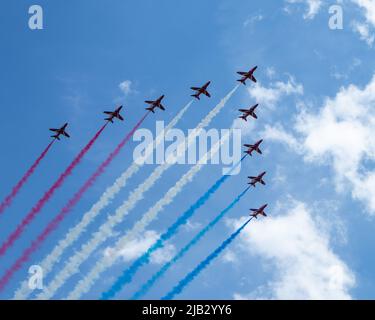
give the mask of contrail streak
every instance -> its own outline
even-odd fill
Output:
[[[194,166],[186,173],[182,177],[173,187],[169,189],[162,199],[161,199],[151,208],[143,216],[133,227],[131,230],[126,233],[123,237],[119,239],[115,245],[115,252],[119,250],[130,241],[143,231],[150,222],[155,219],[160,211],[167,205],[172,202],[175,197],[182,191],[184,186],[190,182],[203,166],[202,163],[203,163],[219,150],[220,143],[218,143],[200,159],[199,163]],[[77,299],[84,293],[86,293],[100,276],[100,274],[113,265],[116,261],[116,257],[104,257],[97,262],[93,268],[84,279],[80,280],[75,289],[69,294],[68,299]],[[228,135],[224,138],[227,139]]]
[[[8,283],[12,276],[17,271],[28,261],[30,257],[42,244],[50,234],[54,231],[80,200],[87,191],[105,171],[106,169],[120,152],[146,118],[149,113],[146,113],[138,122],[134,127],[110,154],[106,159],[89,178],[72,198],[68,202],[59,213],[46,227],[22,254],[10,268],[6,271],[4,276],[0,280],[0,285],[3,286]]]
[[[177,219],[175,223],[168,228],[166,232],[162,234],[158,240],[139,258],[127,269],[123,272],[110,289],[102,294],[102,299],[107,300],[112,298],[122,289],[125,284],[130,283],[138,269],[149,262],[151,255],[157,250],[163,247],[165,242],[178,232],[180,226],[184,225],[195,213],[199,208],[203,206],[230,176],[231,175],[225,175],[219,179],[187,210]],[[147,222],[152,220],[145,214]],[[149,224],[143,224],[141,231]],[[233,167],[232,171],[238,166],[239,162]],[[242,161],[246,156],[245,156],[240,160]],[[121,242],[126,243],[126,240]],[[119,249],[119,246],[115,247]]]
[[[58,262],[66,249],[71,246],[95,219],[101,212],[104,208],[108,206],[115,197],[126,185],[128,180],[135,174],[136,174],[143,165],[133,162],[131,166],[117,178],[112,186],[108,187],[97,202],[93,205],[89,211],[84,214],[82,219],[77,225],[70,229],[63,239],[54,247],[50,254],[47,255],[39,265],[43,268],[44,276],[50,272],[51,272],[56,262]],[[168,125],[155,139],[154,145],[152,149],[146,148],[145,159],[146,159],[151,155],[153,151],[161,142],[164,138],[165,133],[174,127],[184,115],[193,103],[193,99],[182,109]],[[29,288],[28,281],[23,281],[22,285],[16,292],[13,299],[20,300],[26,299],[32,292]]]
[[[251,218],[246,222],[236,231],[227,239],[214,251],[205,259],[191,272],[183,279],[167,294],[161,300],[171,300],[178,294],[182,292],[184,288],[198,276],[204,269],[208,267],[211,262],[215,259],[225,250],[227,246],[231,244],[253,218]]]
[[[114,215],[109,216],[108,220],[102,225],[100,227],[98,231],[94,233],[92,237],[86,244],[82,245],[81,249],[72,256],[51,282],[38,297],[40,299],[47,299],[53,296],[55,293],[65,282],[69,278],[78,271],[81,264],[108,238],[115,235],[114,229],[117,224],[121,222],[124,218],[136,205],[139,201],[143,199],[144,195],[162,176],[167,169],[173,165],[171,160],[175,157],[172,155],[166,159],[165,163],[157,167],[148,178],[131,193],[128,198],[116,211]],[[184,141],[185,149],[190,145],[204,128],[210,124],[213,119],[221,110],[232,95],[237,90],[238,86],[236,86],[226,97],[222,99],[218,105],[212,110],[208,114],[189,135]]]
[[[88,152],[104,130],[107,124],[107,122],[94,136],[84,148],[80,152],[72,162],[67,168],[60,176],[57,180],[48,190],[21,222],[2,245],[1,244],[0,251],[0,256],[3,256],[7,251],[21,235],[23,232],[53,195],[56,190],[62,186],[66,178],[71,175],[75,167],[79,164],[86,153]],[[0,292],[3,288],[3,286],[0,282]]]
[[[10,206],[13,200],[17,195],[21,189],[31,176],[34,172],[40,163],[47,154],[49,150],[55,141],[56,140],[52,140],[36,160],[19,181],[13,188],[11,192],[3,201],[0,205],[0,217],[6,208]]]
[[[162,266],[147,282],[143,284],[139,290],[131,297],[131,300],[135,300],[139,299],[147,293],[152,287],[169,269],[173,265],[179,260],[184,257],[185,254],[203,238],[206,234],[208,232],[235,206],[248,191],[251,188],[249,187],[238,196],[223,210],[204,228],[184,247],[169,261]]]

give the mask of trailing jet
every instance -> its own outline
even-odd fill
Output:
[[[192,90],[196,91],[198,91],[194,94],[190,96],[197,98],[196,99],[200,100],[200,95],[203,94],[207,96],[207,97],[211,97],[210,93],[207,90],[208,86],[210,85],[211,81],[209,81],[201,87],[191,87]]]
[[[106,120],[112,123],[113,123],[114,118],[116,118],[122,121],[125,119],[121,116],[120,112],[123,107],[124,106],[121,106],[116,109],[117,110],[111,111],[104,111],[103,113],[108,115],[110,116],[105,119]]]
[[[52,128],[50,129],[49,130],[56,133],[57,134],[50,136],[53,138],[60,140],[60,135],[62,135],[68,138],[70,138],[70,136],[66,131],[66,129],[68,125],[68,123],[65,123],[61,128],[57,129]]]
[[[257,66],[256,66],[253,68],[248,72],[237,72],[238,74],[242,76],[242,78],[236,81],[243,83],[242,84],[246,85],[246,80],[248,80],[248,79],[256,83],[257,81],[253,74],[257,68]]]
[[[240,109],[238,110],[244,114],[238,118],[245,120],[243,121],[247,121],[247,118],[250,116],[254,118],[254,119],[258,119],[257,115],[256,115],[255,111],[259,104],[257,104],[248,109]]]
[[[249,176],[248,178],[252,180],[247,184],[254,186],[253,187],[255,188],[257,183],[259,183],[263,185],[265,185],[266,184],[264,180],[263,179],[266,173],[267,172],[263,172],[257,176]]]
[[[248,150],[244,152],[248,154],[251,156],[252,156],[252,152],[256,151],[257,153],[262,154],[262,152],[259,147],[260,145],[263,141],[264,140],[260,140],[253,145],[249,144],[245,144],[244,146],[248,148]]]
[[[264,205],[258,209],[251,209],[249,210],[253,213],[249,213],[250,216],[257,219],[258,216],[260,215],[266,217],[267,217],[267,215],[264,211],[265,209],[268,205],[266,204]]]
[[[165,107],[161,103],[164,97],[164,95],[163,95],[156,100],[154,101],[148,100],[144,102],[151,105],[152,106],[145,109],[153,113],[155,113],[155,108],[159,108],[164,111],[165,111]]]

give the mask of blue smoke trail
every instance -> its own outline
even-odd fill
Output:
[[[194,245],[198,243],[205,234],[209,231],[230,211],[241,199],[247,192],[250,188],[250,186],[239,195],[223,210],[204,228],[183,248],[169,261],[162,266],[160,270],[151,277],[139,290],[139,291],[134,294],[131,299],[134,300],[138,299],[148,292],[158,279],[164,275],[173,264],[174,264],[186,254]]]
[[[184,224],[193,216],[197,209],[204,205],[210,198],[221,186],[230,176],[230,173],[246,158],[246,154],[231,170],[228,175],[223,176],[202,196],[186,211],[177,220],[173,225],[169,227],[167,231],[163,234],[160,237],[150,248],[127,269],[123,272],[120,276],[108,291],[102,293],[101,300],[108,300],[112,298],[122,289],[124,285],[131,282],[134,276],[138,269],[149,262],[150,257],[152,253],[164,246],[164,242],[171,238],[178,230],[180,226]]]
[[[235,232],[227,239],[214,251],[204,260],[191,272],[184,278],[167,294],[161,300],[170,300],[174,298],[177,294],[181,293],[183,289],[199,275],[214,259],[218,257],[221,253],[241,232],[252,219],[251,218],[246,222]]]

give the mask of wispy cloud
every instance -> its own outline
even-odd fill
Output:
[[[285,1],[289,4],[304,4],[308,7],[307,8],[303,16],[304,19],[313,19],[319,12],[323,4],[323,1],[321,0],[287,0]],[[290,8],[286,7],[286,11],[289,12]]]
[[[134,88],[133,90],[133,84],[131,80],[126,80],[122,82],[121,82],[118,87],[125,96],[127,96],[135,92],[136,92]]]
[[[285,143],[297,152],[303,154],[306,161],[331,166],[335,174],[334,182],[338,191],[344,191],[350,189],[353,198],[362,201],[370,214],[375,214],[375,172],[365,164],[369,161],[375,161],[375,143],[373,137],[375,130],[375,74],[371,81],[363,89],[353,84],[341,89],[334,98],[327,98],[319,110],[312,112],[302,109],[295,119],[294,132],[287,132],[280,126],[266,128],[265,135],[270,139]]]
[[[252,255],[260,256],[267,264],[272,266],[274,279],[254,292],[242,294],[236,293],[233,298],[240,299],[258,298],[266,299],[351,299],[350,290],[355,284],[355,276],[345,263],[333,250],[330,243],[330,237],[320,227],[319,223],[315,220],[305,204],[298,202],[294,202],[291,207],[283,209],[288,213],[275,217],[270,216],[266,219],[255,221],[250,233],[244,233],[240,238],[242,250]],[[237,227],[241,222],[237,221],[233,224]]]
[[[132,261],[138,258],[154,243],[159,239],[160,235],[156,231],[150,230],[144,233],[144,234],[136,236],[136,237],[128,242],[121,248],[119,250],[111,247],[105,249],[104,254],[107,257],[111,259],[116,259],[120,257],[126,262]],[[175,249],[174,245],[170,244],[166,244],[164,247],[156,251],[151,255],[150,259],[151,263],[160,264],[169,261],[173,257],[175,253]]]

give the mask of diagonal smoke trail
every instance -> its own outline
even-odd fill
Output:
[[[149,262],[150,256],[157,250],[163,247],[165,242],[178,232],[180,226],[184,225],[195,213],[198,209],[206,203],[211,197],[231,175],[225,175],[219,179],[186,211],[179,217],[175,223],[168,228],[166,232],[162,234],[158,240],[139,258],[128,268],[122,274],[108,291],[102,294],[102,299],[107,300],[113,298],[117,292],[119,292],[125,284],[130,283],[138,269]],[[244,156],[239,163],[234,166],[232,170],[233,171],[246,156]],[[151,220],[146,213],[146,218],[149,222]],[[149,224],[144,224],[142,230]],[[120,242],[126,243],[125,238]],[[121,248],[118,245],[117,248]]]
[[[0,280],[0,286],[4,285],[9,281],[16,271],[17,271],[28,261],[30,257],[43,243],[50,234],[54,231],[80,200],[82,197],[88,190],[104,172],[106,169],[120,152],[149,114],[148,111],[138,122],[133,128],[109,155],[105,160],[89,178],[72,198],[68,202],[59,213],[46,227],[31,244],[30,246],[26,248],[22,254],[10,268],[6,271],[4,276]]]
[[[21,189],[31,176],[34,172],[40,163],[44,158],[55,141],[56,140],[52,140],[36,160],[20,180],[13,188],[11,192],[3,201],[0,205],[0,217],[6,208],[10,206],[13,200],[17,195]]]
[[[199,275],[204,269],[208,267],[211,262],[215,259],[225,250],[227,246],[231,244],[253,218],[250,218],[236,231],[227,239],[215,250],[205,259],[191,272],[183,279],[167,294],[161,300],[172,300],[177,294],[181,293],[183,289]]]
[[[241,199],[248,191],[250,188],[250,186],[239,195],[223,210],[204,228],[184,247],[169,261],[162,266],[147,282],[143,284],[141,288],[132,296],[131,300],[135,300],[139,299],[147,293],[152,287],[169,269],[173,265],[179,260],[194,246],[223,218]]]
[[[80,152],[67,168],[60,176],[31,210],[1,246],[0,249],[0,256],[4,255],[7,251],[21,235],[26,228],[33,220],[42,209],[47,202],[48,202],[55,192],[58,189],[62,186],[66,178],[70,176],[75,168],[81,161],[85,154],[89,151],[106,127],[108,123],[107,123],[101,127],[101,128],[94,136],[89,142]],[[0,280],[0,292],[3,288],[3,285]]]
[[[58,273],[52,281],[38,297],[40,299],[47,299],[52,297],[55,293],[65,282],[69,278],[79,270],[79,267],[105,240],[114,235],[114,229],[117,224],[121,222],[124,218],[136,205],[144,197],[144,193],[150,189],[162,176],[162,175],[168,168],[172,166],[174,155],[172,155],[166,159],[165,163],[157,167],[148,178],[131,193],[126,201],[119,207],[117,209],[114,215],[108,217],[108,219],[99,229],[86,244],[82,245],[81,249],[69,259],[65,266]],[[238,85],[222,99],[216,107],[212,110],[208,114],[189,135],[182,144],[186,150],[191,143],[193,143],[196,138],[203,129],[210,124],[214,117],[219,113],[226,103],[238,88]]]
[[[128,180],[135,174],[136,174],[143,165],[134,162],[122,175],[116,179],[113,185],[107,188],[100,198],[83,217],[79,223],[68,231],[64,238],[56,245],[48,256],[39,264],[42,268],[45,275],[52,271],[53,267],[60,259],[65,250],[72,245],[101,212],[104,208],[108,206],[115,197],[126,185]],[[146,148],[145,159],[146,159],[152,154],[154,149],[163,141],[165,133],[166,133],[176,125],[192,105],[193,101],[190,101],[175,117],[159,135],[155,139],[153,143],[153,148]],[[25,299],[33,292],[29,288],[27,281],[23,281],[22,285],[16,292],[13,298],[17,300]]]
[[[125,245],[143,231],[149,223],[156,218],[159,212],[167,205],[172,202],[175,197],[182,191],[184,186],[190,182],[203,166],[202,163],[204,163],[219,150],[219,146],[228,138],[228,134],[221,143],[218,143],[200,159],[199,163],[194,166],[186,173],[182,177],[173,187],[169,189],[167,193],[151,208],[143,216],[134,226],[131,230],[127,232],[124,236],[119,239],[115,245],[115,251],[119,251]],[[95,265],[85,278],[79,281],[75,289],[69,294],[68,299],[79,299],[84,293],[88,292],[91,287],[104,271],[113,265],[116,261],[116,257],[102,257]]]

